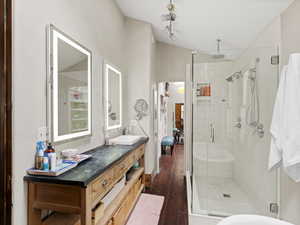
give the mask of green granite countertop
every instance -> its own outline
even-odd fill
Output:
[[[28,175],[24,176],[24,181],[41,182],[52,183],[57,184],[74,185],[78,186],[85,187],[93,180],[103,173],[103,172],[109,168],[115,163],[140,146],[148,142],[148,138],[144,138],[140,140],[140,141],[133,145],[128,146],[122,145],[107,146],[103,146],[90,150],[84,154],[91,154],[93,157],[81,163],[76,167],[65,173],[61,175],[56,177],[38,176]]]

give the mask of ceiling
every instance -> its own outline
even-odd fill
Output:
[[[175,25],[176,36],[175,40],[170,40],[165,30],[166,22],[162,22],[161,15],[167,13],[166,5],[170,2],[167,0],[116,0],[118,5],[126,16],[151,23],[153,27],[155,38],[159,41],[190,49],[197,50],[208,53],[214,53],[216,50],[216,39],[220,37],[223,41],[222,49],[224,53],[234,56],[238,54],[249,46],[249,45],[265,27],[269,24],[285,9],[291,4],[293,0],[175,0],[177,18]]]

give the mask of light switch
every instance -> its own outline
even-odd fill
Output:
[[[47,127],[40,127],[38,130],[38,140],[45,141],[47,140],[48,135],[48,131]]]

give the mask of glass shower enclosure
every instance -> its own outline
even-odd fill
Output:
[[[243,56],[238,60],[205,60],[198,54],[193,54],[193,60],[191,80],[193,88],[191,92],[192,100],[192,134],[191,141],[192,145],[191,190],[191,208],[193,214],[204,215],[218,217],[224,217],[236,214],[258,214],[276,217],[278,204],[277,187],[277,171],[271,172],[267,170],[270,138],[269,128],[271,122],[273,105],[275,98],[278,83],[279,65],[271,64],[271,59],[278,55],[278,46],[253,49],[252,56]]]

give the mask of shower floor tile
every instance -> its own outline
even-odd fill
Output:
[[[198,192],[196,194],[195,192],[193,208],[196,213],[203,213],[205,210],[207,214],[213,214],[226,216],[230,215],[239,214],[250,214],[257,213],[250,200],[246,194],[241,189],[233,180],[229,178],[212,177],[194,176],[194,191]]]

